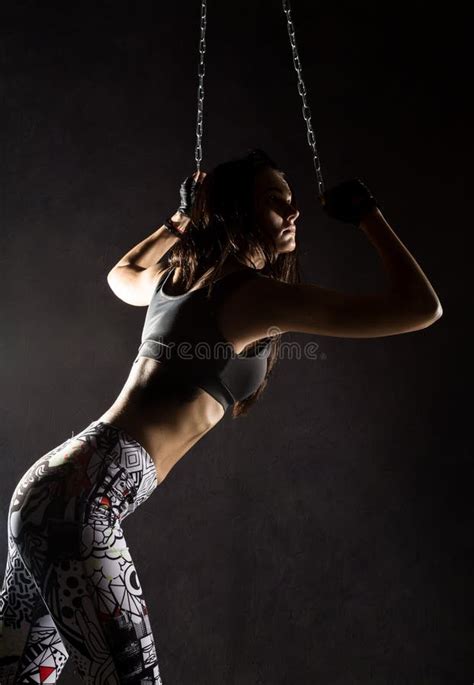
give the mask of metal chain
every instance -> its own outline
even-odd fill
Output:
[[[302,99],[303,104],[302,111],[307,127],[307,137],[308,143],[312,150],[313,156],[313,161],[318,183],[318,191],[320,198],[324,192],[324,183],[321,171],[319,155],[317,151],[315,138],[312,126],[310,108],[306,99],[306,88],[302,76],[302,69],[300,60],[297,49],[296,42],[295,31],[291,15],[290,0],[282,0],[283,6],[283,10],[287,19],[287,25],[293,57],[293,62],[298,78],[298,90]]]
[[[311,120],[311,112],[306,97],[307,91],[303,80],[301,63],[298,52],[296,42],[295,30],[291,14],[290,0],[282,0],[283,10],[286,16],[294,67],[298,78],[298,90],[303,102],[302,113],[307,126],[307,137],[308,143],[312,150],[314,166],[318,184],[318,192],[321,197],[324,192],[324,184],[316,142]],[[196,131],[196,145],[195,152],[196,170],[200,171],[202,155],[203,115],[204,91],[205,59],[206,45],[205,37],[207,24],[207,0],[201,0],[200,35],[199,47],[200,61],[198,71],[199,82],[198,89],[198,105]]]
[[[197,141],[195,151],[196,170],[200,172],[200,168],[202,157],[202,152],[203,116],[204,88],[205,62],[205,56],[206,46],[205,37],[207,22],[207,0],[202,0],[201,4],[200,35],[199,49],[200,57],[200,61],[198,71],[199,82],[198,91],[198,107],[196,131],[196,137]]]

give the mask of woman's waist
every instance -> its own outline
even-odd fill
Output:
[[[127,380],[118,398],[122,406],[142,417],[144,421],[149,420],[165,429],[187,431],[192,435],[208,431],[223,417],[225,410],[221,402],[200,386],[201,377],[185,369],[178,369],[173,363],[157,361],[153,358],[139,357],[134,363]]]
[[[118,397],[113,404],[100,418],[121,428],[136,439],[152,457],[161,481],[171,468],[182,456],[221,420],[225,412],[220,402],[200,388],[187,381],[177,378],[168,365],[141,356],[133,365],[128,378]]]

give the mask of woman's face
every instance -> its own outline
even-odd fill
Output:
[[[290,252],[296,249],[296,228],[295,223],[300,213],[292,203],[293,200],[290,189],[281,172],[266,166],[257,176],[255,180],[255,208],[257,221],[265,232],[272,237],[276,254]]]

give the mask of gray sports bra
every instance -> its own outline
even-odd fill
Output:
[[[254,268],[244,267],[214,281],[209,300],[206,296],[207,286],[179,295],[168,295],[162,290],[173,272],[173,268],[160,279],[148,307],[137,356],[134,363],[142,356],[165,362],[169,373],[169,390],[174,394],[181,388],[181,397],[190,400],[196,396],[196,388],[203,389],[220,402],[225,411],[235,402],[243,399],[255,392],[265,378],[267,367],[267,360],[271,347],[271,338],[261,339],[256,346],[256,352],[236,355],[231,344],[223,337],[216,323],[216,315],[218,304],[227,292],[245,279],[262,277]]]

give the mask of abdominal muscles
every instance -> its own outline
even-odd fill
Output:
[[[187,385],[185,381],[180,380],[168,365],[146,357],[139,357],[133,365],[128,378],[114,404],[99,418],[122,429],[141,444],[152,458],[157,469],[158,482],[162,482],[180,458],[224,417],[224,409],[220,403],[202,389]]]

